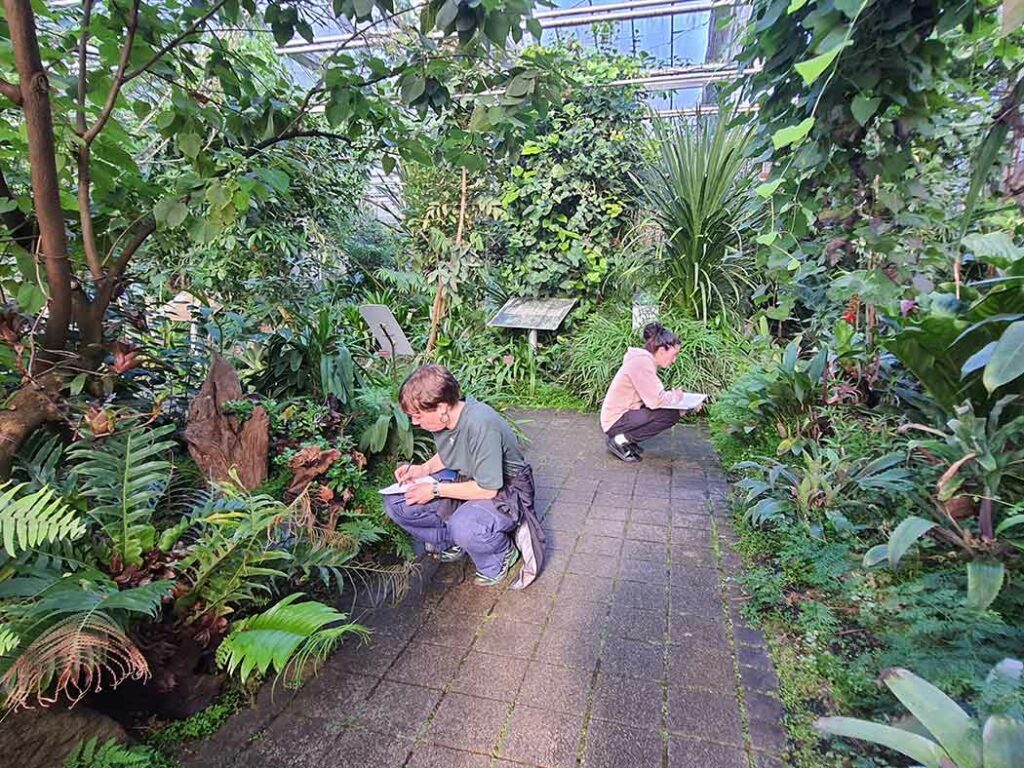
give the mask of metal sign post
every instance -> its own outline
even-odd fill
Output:
[[[538,330],[552,331],[557,330],[566,316],[576,303],[578,299],[554,298],[542,298],[536,299],[515,297],[508,300],[487,325],[496,327],[523,329],[528,330],[528,337],[531,348],[536,350],[538,345]]]

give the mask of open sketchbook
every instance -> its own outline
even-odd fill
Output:
[[[691,410],[697,408],[707,400],[708,394],[690,393],[684,393],[682,398],[677,402],[672,404],[668,404],[662,407],[673,409],[686,410]]]
[[[405,483],[395,483],[379,490],[380,494],[384,495],[401,494],[405,493],[417,484],[429,484],[433,482],[434,478],[429,476],[425,476]]]

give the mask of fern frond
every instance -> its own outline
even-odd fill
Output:
[[[134,429],[112,435],[101,442],[81,443],[72,448],[70,455],[76,464],[74,472],[81,482],[82,494],[95,503],[88,512],[102,527],[113,543],[114,552],[127,565],[141,563],[141,553],[155,546],[155,529],[152,523],[153,511],[165,492],[170,476],[171,466],[168,461],[159,457],[170,452],[175,446],[173,440],[163,439],[175,429],[173,424],[150,430]]]
[[[6,703],[9,708],[25,707],[33,697],[42,705],[56,702],[61,696],[66,696],[73,705],[92,690],[99,690],[104,683],[115,686],[127,679],[144,680],[149,674],[149,668],[143,655],[129,639],[118,622],[105,613],[97,611],[70,616],[51,625],[29,645],[22,650],[0,679],[6,694]]]
[[[19,636],[8,626],[0,624],[0,656],[7,656],[20,644],[21,640]]]
[[[334,627],[330,625],[346,621],[347,615],[332,607],[313,601],[295,603],[302,593],[295,593],[284,598],[267,611],[235,623],[217,651],[217,662],[232,674],[237,674],[244,683],[255,671],[263,675],[271,669],[279,675],[288,669],[295,678],[300,677],[306,664],[319,661],[326,657],[343,635],[351,633],[366,635],[366,630],[358,624],[344,623]]]
[[[62,488],[59,478],[61,471],[61,460],[64,450],[64,443],[59,435],[40,430],[34,433],[19,450],[15,458],[15,473],[19,476],[24,476],[33,490],[38,490],[44,487]]]
[[[65,760],[62,768],[156,768],[156,753],[152,748],[143,746],[126,746],[113,739],[100,743],[95,736],[85,741],[80,741]]]
[[[5,551],[13,558],[18,552],[41,544],[75,539],[84,533],[85,528],[75,512],[48,486],[26,495],[21,495],[27,484],[0,483],[0,537]]]

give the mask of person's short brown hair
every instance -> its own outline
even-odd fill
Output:
[[[458,403],[461,396],[459,384],[452,373],[446,367],[435,364],[427,364],[419,367],[406,378],[399,391],[399,403],[404,412],[409,413],[433,410],[443,403],[453,407]]]

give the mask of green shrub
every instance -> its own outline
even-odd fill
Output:
[[[685,317],[681,313],[670,311],[662,314],[660,322],[679,336],[681,343],[680,353],[674,365],[660,373],[666,388],[679,388],[689,391],[714,393],[730,385],[742,369],[746,358],[746,341],[730,333]],[[604,312],[591,315],[566,342],[567,368],[562,382],[589,405],[594,406],[601,402],[627,348],[641,345],[640,331],[633,329],[630,311],[624,309],[617,312]]]

